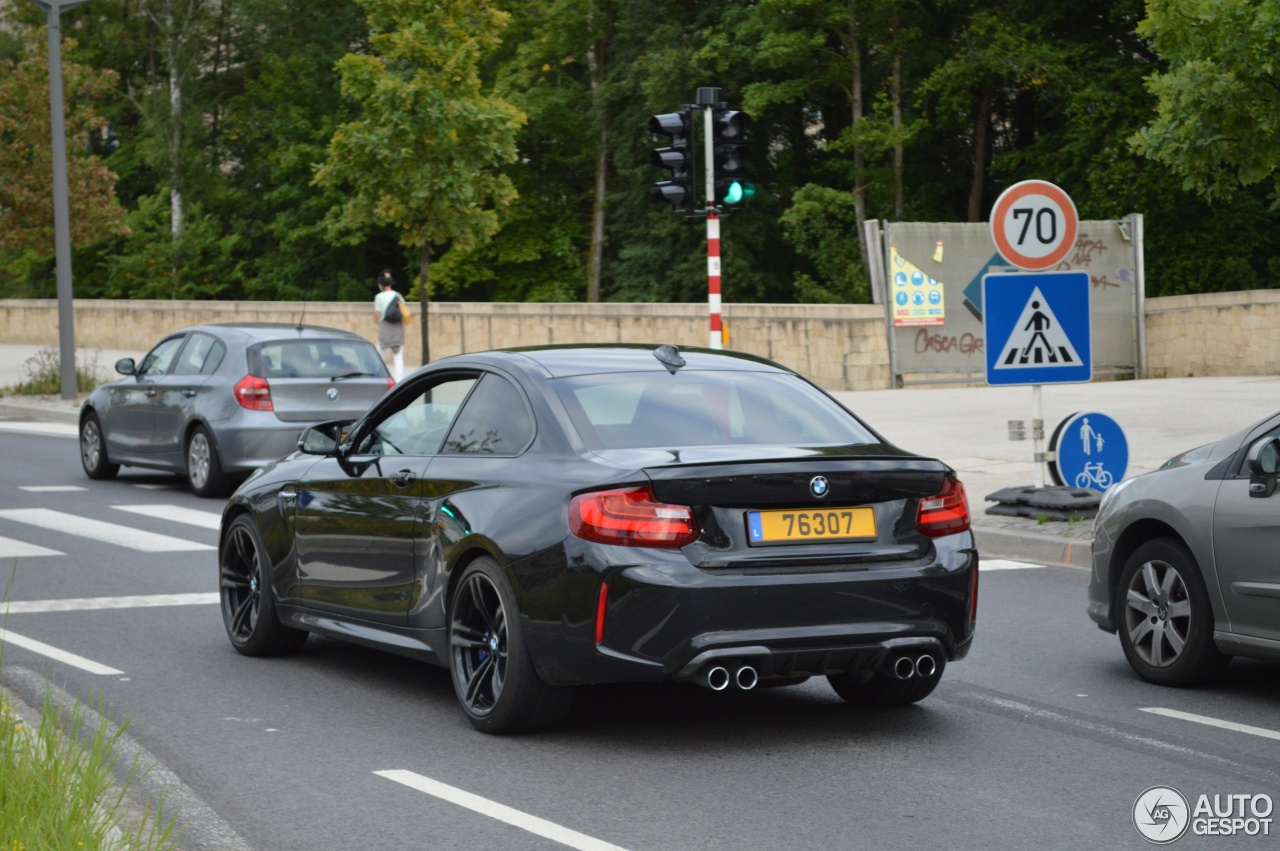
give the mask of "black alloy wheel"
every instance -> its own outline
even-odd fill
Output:
[[[492,559],[480,557],[467,566],[453,595],[449,624],[450,664],[457,698],[472,725],[483,732],[504,733],[546,728],[560,722],[570,707],[574,689],[547,685],[539,678],[525,648],[516,602],[502,571]]]
[[[1166,538],[1149,541],[1138,548],[1128,560],[1120,577],[1117,592],[1117,607],[1123,614],[1118,623],[1121,644],[1129,663],[1142,678],[1153,683],[1171,686],[1197,685],[1213,681],[1225,670],[1231,658],[1219,652],[1213,641],[1214,618],[1201,575],[1194,558],[1180,541]]]
[[[83,467],[87,476],[92,479],[110,479],[115,477],[119,470],[119,465],[110,463],[107,454],[105,440],[99,419],[95,413],[90,412],[85,415],[80,426],[80,452]]]
[[[186,458],[187,479],[192,490],[199,497],[215,497],[226,496],[228,488],[228,480],[222,469],[213,440],[208,430],[203,426],[196,426],[187,441]]]
[[[935,656],[936,670],[929,676],[914,675],[906,679],[901,679],[874,671],[855,671],[827,676],[828,681],[837,694],[850,705],[864,707],[879,707],[902,706],[916,703],[932,693],[940,681],[946,666],[946,660]]]
[[[248,515],[241,515],[231,523],[221,550],[220,567],[220,601],[225,628],[233,646],[242,654],[252,656],[279,655],[297,651],[307,639],[307,632],[286,627],[279,621],[267,569],[268,559],[255,526]]]

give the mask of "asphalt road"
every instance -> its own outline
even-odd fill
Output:
[[[0,420],[0,565],[10,607],[3,658],[6,685],[22,693],[41,677],[119,720],[130,719],[129,735],[213,815],[203,821],[192,806],[187,848],[322,849],[624,849],[1147,848],[1131,821],[1135,799],[1149,787],[1169,784],[1188,796],[1265,793],[1280,800],[1280,666],[1236,660],[1225,683],[1208,690],[1170,690],[1148,685],[1133,677],[1114,637],[1098,631],[1084,614],[1085,571],[993,562],[981,579],[978,635],[971,657],[950,667],[934,695],[915,707],[884,711],[853,711],[820,679],[790,688],[716,694],[690,686],[581,689],[570,724],[552,733],[498,739],[474,732],[456,707],[447,671],[372,650],[314,637],[296,657],[263,661],[237,656],[226,640],[216,602],[216,501],[197,499],[171,477],[127,469],[113,482],[89,482],[80,471],[72,427],[29,426]],[[1274,848],[1275,838],[1188,836],[1178,847]],[[1148,709],[1190,712],[1202,721],[1156,714]],[[1213,725],[1213,720],[1259,729],[1250,732]]]

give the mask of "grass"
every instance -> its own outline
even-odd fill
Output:
[[[57,349],[50,347],[41,349],[25,361],[22,368],[24,380],[5,391],[13,395],[61,395],[60,353]],[[77,393],[87,393],[102,383],[100,359],[101,352],[96,350],[86,355],[82,353],[77,358],[76,372]],[[11,851],[1,847],[0,851]]]

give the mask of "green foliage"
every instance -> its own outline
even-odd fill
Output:
[[[14,395],[58,395],[61,391],[60,352],[53,348],[43,348],[25,361],[22,367],[23,381],[6,391]],[[76,358],[76,373],[77,393],[81,394],[90,392],[103,382],[99,350],[92,353],[79,353]]]
[[[869,303],[868,283],[864,275],[858,242],[849,237],[856,227],[853,194],[810,183],[800,189],[792,196],[792,206],[780,217],[788,240],[800,255],[810,260],[822,284],[806,273],[798,272],[796,276],[797,292],[803,294],[803,301],[822,303]]]

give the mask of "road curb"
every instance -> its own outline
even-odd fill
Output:
[[[1066,565],[1084,569],[1091,569],[1091,539],[1072,538],[992,527],[987,527],[975,524],[973,530],[980,554],[990,556],[1029,561]]]
[[[176,775],[136,741],[126,730],[115,739],[114,752],[116,758],[114,775],[122,781],[134,765],[139,769],[126,789],[126,795],[140,806],[142,802],[164,799],[166,811],[176,810],[177,823],[182,828],[181,847],[190,851],[253,851],[252,847],[224,820]],[[0,682],[11,693],[29,706],[41,706],[47,695],[61,710],[68,711],[76,704],[76,699],[48,679],[28,668],[4,666],[0,668]],[[80,710],[84,715],[84,730],[95,731],[102,725],[102,716],[81,701]],[[108,737],[114,737],[120,727],[108,720],[106,726]]]
[[[0,415],[5,416],[22,417],[40,421],[48,421],[71,424],[75,425],[79,423],[79,402],[74,403],[75,407],[71,409],[69,402],[66,410],[47,403],[34,403],[30,404],[17,401],[10,397],[0,398]]]

